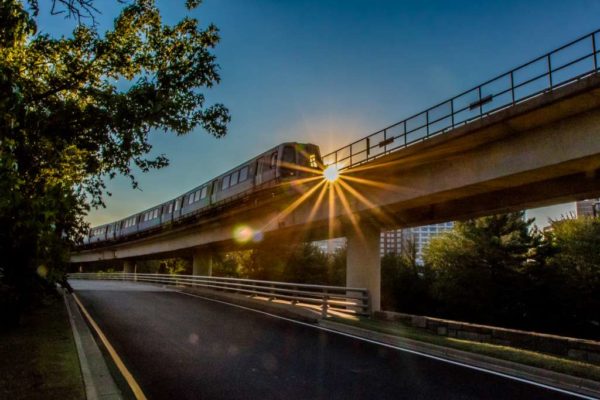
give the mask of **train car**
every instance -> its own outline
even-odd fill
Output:
[[[319,173],[322,168],[322,164],[318,146],[311,144],[304,144],[293,142],[287,142],[279,145],[269,150],[178,197],[122,220],[92,229],[88,237],[84,239],[84,244],[116,240],[180,220],[198,211],[207,209],[219,203],[225,203],[241,196],[251,195],[256,192],[289,181]]]
[[[106,240],[106,233],[108,225],[103,225],[101,226],[95,227],[91,229],[88,235],[88,243],[92,244],[93,243],[104,241]]]

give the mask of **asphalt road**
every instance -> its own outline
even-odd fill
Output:
[[[103,331],[149,399],[459,399],[558,399],[575,398],[548,389],[385,347],[242,309],[151,286],[132,283],[101,281],[70,281],[82,302]]]

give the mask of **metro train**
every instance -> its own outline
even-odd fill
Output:
[[[303,143],[287,142],[279,145],[253,158],[217,177],[173,199],[121,220],[91,228],[83,240],[83,245],[88,245],[101,242],[122,240],[127,237],[132,237],[142,233],[184,220],[192,215],[239,198],[256,194],[266,188],[270,188],[280,184],[300,178],[318,174],[322,168],[322,164],[318,145]]]

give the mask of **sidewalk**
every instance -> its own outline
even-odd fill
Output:
[[[64,298],[71,325],[78,354],[85,387],[87,400],[119,400],[123,399],[122,394],[113,379],[103,356],[101,352],[72,295],[64,292]]]

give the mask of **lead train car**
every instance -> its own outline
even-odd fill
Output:
[[[322,166],[318,146],[313,144],[304,144],[289,142],[277,146],[176,198],[119,221],[92,228],[84,239],[84,244],[91,244],[106,241],[113,241],[180,220],[194,212],[210,208],[218,203],[224,203],[236,198],[241,195],[250,195],[254,192],[287,181],[310,175],[306,168],[313,169],[317,172]],[[294,168],[295,164],[301,168]]]

